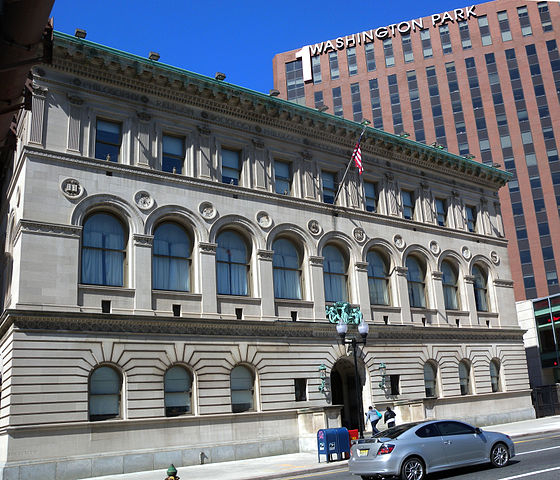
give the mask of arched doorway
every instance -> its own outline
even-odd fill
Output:
[[[358,358],[359,390],[359,396],[356,395],[356,382],[354,360],[350,355],[339,359],[333,366],[330,379],[333,405],[343,405],[341,413],[341,420],[342,426],[351,429],[358,429],[360,419],[364,414],[360,412],[361,405],[360,400],[364,383],[365,375],[363,363]]]

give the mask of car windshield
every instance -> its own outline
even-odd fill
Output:
[[[408,430],[418,425],[423,422],[415,422],[413,423],[409,423],[396,426],[380,432],[374,435],[373,434],[373,438],[383,438],[394,439],[398,437]]]

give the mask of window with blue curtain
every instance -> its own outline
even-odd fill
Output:
[[[301,267],[300,256],[294,244],[288,239],[280,238],[273,243],[273,270],[274,290],[275,298],[292,299],[301,299]]]
[[[164,396],[165,412],[166,416],[177,416],[192,412],[191,403],[192,379],[190,372],[184,367],[176,365],[167,370],[164,376]]]
[[[230,378],[231,400],[232,413],[238,413],[255,409],[254,408],[254,385],[255,381],[253,373],[250,369],[242,365],[238,365],[231,371]]]
[[[488,312],[487,287],[487,275],[485,271],[478,265],[474,265],[472,269],[472,273],[474,277],[474,286],[475,300],[477,311]]]
[[[339,249],[332,245],[328,245],[323,249],[324,265],[324,279],[325,301],[329,302],[348,301],[347,280],[347,263],[343,255]]]
[[[120,406],[122,379],[120,374],[114,368],[107,366],[100,366],[93,371],[89,379],[89,421],[95,421],[104,420],[120,416]]]
[[[368,282],[370,298],[370,303],[373,305],[389,305],[388,274],[388,270],[387,263],[380,252],[373,250],[368,253],[366,258],[368,266]]]
[[[190,288],[191,241],[186,231],[181,227],[174,223],[163,223],[157,227],[154,234],[153,247],[152,274],[153,288],[161,290],[182,291],[189,292]]]
[[[243,238],[238,233],[228,230],[219,234],[217,238],[217,250],[216,254],[217,274],[217,290],[218,294],[231,295],[248,295],[248,286],[249,258],[247,246]]]
[[[85,222],[83,228],[81,268],[81,283],[88,284],[114,286],[123,286],[124,282],[125,240],[125,233],[121,222],[111,215],[104,213],[91,215]]]
[[[414,257],[408,256],[406,260],[407,273],[408,289],[410,306],[413,307],[426,308],[425,289],[425,273],[419,261]]]
[[[442,281],[445,305],[446,310],[458,310],[458,276],[454,267],[447,261],[443,261],[441,267],[443,276],[442,277]]]

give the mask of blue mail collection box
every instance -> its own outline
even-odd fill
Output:
[[[350,449],[349,433],[345,427],[340,428],[320,429],[317,433],[318,460],[320,464],[321,454],[326,456],[327,463],[331,461],[331,455],[337,455],[337,460],[341,460],[349,457]],[[346,457],[342,456],[346,453]]]

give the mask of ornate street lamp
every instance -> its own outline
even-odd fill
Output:
[[[353,349],[356,397],[358,404],[358,423],[359,437],[363,439],[364,425],[364,421],[363,402],[361,388],[361,380],[359,376],[358,369],[357,348],[358,340],[354,337],[347,340],[346,336],[348,329],[348,324],[353,324],[358,325],[358,331],[361,337],[361,342],[365,347],[370,325],[364,322],[362,312],[356,307],[353,308],[348,302],[336,302],[334,305],[326,307],[326,313],[328,318],[331,323],[336,323],[337,332],[341,339],[342,345],[351,345]]]

